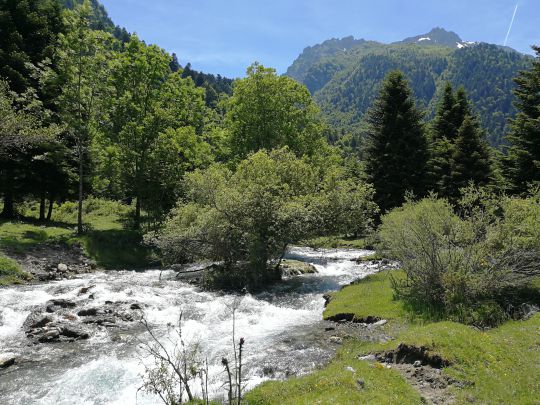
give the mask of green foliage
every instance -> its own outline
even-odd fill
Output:
[[[522,71],[515,80],[517,87],[514,92],[516,98],[515,105],[518,110],[518,114],[511,122],[511,130],[507,137],[510,144],[508,151],[508,175],[513,191],[524,193],[531,184],[540,184],[540,84],[540,47],[533,47],[537,55],[530,70]]]
[[[243,159],[250,153],[263,149],[269,150],[286,146],[299,155],[313,156],[326,146],[322,138],[322,126],[318,116],[318,110],[307,89],[295,81],[285,76],[278,76],[274,69],[266,68],[256,63],[248,68],[246,77],[235,82],[232,96],[227,103],[226,124],[230,132],[230,139],[232,152],[235,157]]]
[[[108,99],[110,117],[112,124],[104,143],[113,147],[121,168],[120,187],[129,195],[136,197],[137,204],[135,216],[135,222],[138,227],[142,208],[157,218],[172,207],[179,196],[178,191],[180,180],[186,169],[193,169],[201,166],[209,160],[209,147],[200,136],[202,131],[205,109],[203,91],[195,87],[191,79],[183,79],[179,73],[171,73],[169,55],[157,46],[147,46],[133,34],[123,53],[116,53],[111,66],[111,86],[114,90],[115,97]],[[114,183],[114,178],[109,180],[109,184]]]
[[[417,195],[424,195],[426,186],[426,180],[425,176],[428,153],[421,112],[417,109],[410,88],[402,73],[396,71],[389,74],[383,83],[379,96],[369,113],[368,121],[369,125],[366,135],[366,172],[369,182],[373,184],[375,191],[375,200],[383,212],[394,207],[401,205],[406,192],[411,192]]]
[[[47,60],[51,61],[54,57],[58,36],[64,29],[61,14],[61,9],[55,0],[4,0],[0,4],[0,78],[7,80],[11,89],[18,93],[24,93],[30,89],[38,90],[39,78],[37,74],[41,64]]]
[[[340,175],[337,169],[328,169],[320,178],[316,166],[309,164],[306,158],[300,159],[286,149],[269,152],[259,151],[240,163],[234,173],[220,165],[214,165],[205,171],[198,170],[186,176],[186,186],[189,200],[178,205],[160,233],[148,236],[160,249],[166,261],[183,263],[203,259],[224,261],[227,269],[234,267],[239,262],[247,261],[251,270],[259,274],[266,274],[268,264],[279,262],[287,246],[317,235],[359,231],[369,227],[376,206],[371,202],[371,189],[365,185],[353,183]]]
[[[15,201],[42,190],[47,181],[52,178],[62,184],[64,177],[62,164],[56,165],[50,163],[51,157],[64,157],[64,151],[57,138],[61,128],[54,124],[48,125],[45,122],[47,114],[42,108],[40,103],[26,97],[17,98],[15,94],[9,91],[8,84],[0,79],[0,184],[4,200],[2,216],[10,219],[15,216]],[[50,173],[44,173],[43,170],[50,170]]]
[[[513,310],[529,299],[520,295],[537,275],[540,252],[537,247],[538,232],[533,224],[537,224],[539,210],[532,204],[503,198],[502,218],[493,215],[494,209],[490,206],[464,210],[468,215],[463,219],[457,216],[448,202],[431,197],[417,202],[408,202],[383,217],[379,233],[384,252],[401,261],[404,270],[407,276],[405,280],[395,280],[394,286],[397,296],[404,300],[413,310],[446,316],[459,321],[484,326],[498,324],[509,316],[514,316]],[[512,232],[520,219],[524,224],[520,239],[515,238]]]
[[[13,284],[19,284],[23,282],[32,279],[30,275],[22,271],[20,267],[17,262],[7,257],[0,253],[0,286],[8,285]]]

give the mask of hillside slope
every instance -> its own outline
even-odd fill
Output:
[[[372,41],[358,40],[348,37],[341,40],[333,39],[312,47],[306,48],[287,71],[288,75],[305,84],[315,97],[330,123],[335,127],[354,134],[360,134],[363,116],[377,95],[379,84],[389,71],[397,69],[402,70],[411,82],[415,95],[427,110],[429,116],[433,113],[438,95],[447,80],[457,87],[464,86],[477,108],[491,144],[495,146],[501,146],[507,127],[508,118],[516,114],[512,104],[513,79],[518,71],[528,68],[531,58],[510,49],[496,45],[463,41],[457,34],[436,27],[431,32],[391,44],[384,44]]]

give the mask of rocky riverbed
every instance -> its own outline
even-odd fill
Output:
[[[290,249],[287,259],[307,262],[316,272],[288,277],[265,292],[241,296],[200,290],[195,286],[178,280],[173,270],[130,271],[78,273],[70,270],[62,279],[0,289],[0,391],[3,404],[123,404],[127,403],[158,404],[158,398],[138,392],[145,361],[138,349],[141,342],[148,342],[149,336],[139,321],[143,314],[158,336],[166,337],[170,326],[182,313],[186,341],[200,342],[202,350],[210,365],[210,392],[216,399],[225,394],[222,387],[224,376],[220,363],[221,357],[231,357],[232,305],[236,305],[236,334],[245,338],[245,380],[250,387],[270,378],[281,378],[306,373],[328,361],[346,336],[370,339],[386,339],[382,333],[364,325],[322,321],[323,295],[355,280],[379,270],[379,263],[355,262],[356,257],[372,253],[367,251],[313,250],[305,248]],[[69,267],[68,257],[61,257],[62,261]],[[58,268],[58,258],[50,262]]]

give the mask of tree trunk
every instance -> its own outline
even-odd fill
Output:
[[[136,199],[136,204],[135,215],[134,226],[136,230],[140,229],[140,225],[141,209],[141,200],[139,196],[137,196]]]
[[[50,221],[52,216],[53,208],[54,204],[54,200],[53,195],[50,195],[49,200],[49,204],[48,208],[47,217],[46,216],[47,221]]]
[[[40,198],[40,202],[39,219],[40,221],[44,221],[45,219],[45,213],[46,197],[44,192],[42,192]]]
[[[4,205],[2,213],[0,216],[7,219],[13,219],[15,215],[14,204],[14,183],[13,178],[14,176],[13,169],[9,168],[6,171],[6,178],[4,194]]]
[[[84,170],[83,153],[83,149],[82,145],[79,145],[79,177],[78,200],[78,213],[77,228],[77,232],[79,235],[83,233],[82,217],[83,203],[83,178]],[[81,142],[83,141],[78,141]]]

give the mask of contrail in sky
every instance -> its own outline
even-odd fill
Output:
[[[515,7],[511,22],[504,42],[504,46],[506,46],[508,41],[509,36],[515,19],[518,7],[518,2]]]

